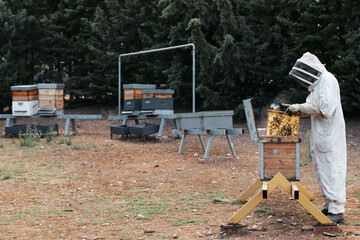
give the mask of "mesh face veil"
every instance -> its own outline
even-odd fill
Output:
[[[297,61],[289,73],[290,76],[301,83],[303,85],[306,87],[308,87],[314,83],[321,77],[322,74],[323,73],[306,64],[300,61]]]

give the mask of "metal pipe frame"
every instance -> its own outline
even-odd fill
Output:
[[[193,60],[192,73],[193,77],[192,92],[192,108],[193,114],[195,111],[195,45],[192,43],[188,44],[186,44],[168,47],[155,49],[147,50],[136,52],[121,54],[119,55],[118,60],[118,114],[120,117],[121,113],[121,57],[137,55],[151,53],[162,51],[172,50],[174,49],[188,47],[192,46],[192,54]]]

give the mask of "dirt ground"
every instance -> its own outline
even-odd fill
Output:
[[[245,129],[245,135],[232,135],[237,157],[233,158],[225,136],[215,136],[209,158],[205,161],[199,139],[195,136],[189,136],[186,141],[183,154],[178,154],[180,140],[170,132],[175,126],[172,121],[167,121],[163,135],[160,139],[156,140],[153,134],[145,144],[141,138],[123,141],[117,137],[110,141],[110,125],[119,125],[120,122],[107,120],[107,115],[116,115],[115,110],[94,107],[66,110],[65,114],[103,114],[103,120],[76,120],[77,132],[69,137],[63,136],[65,124],[64,120],[41,120],[21,119],[16,123],[59,123],[60,135],[43,137],[32,147],[20,147],[20,138],[4,138],[5,121],[0,121],[0,239],[177,239],[328,239],[324,234],[311,231],[304,231],[305,226],[311,226],[317,223],[316,219],[286,193],[283,188],[278,187],[249,214],[240,223],[248,226],[245,234],[228,236],[222,233],[219,226],[227,221],[244,204],[232,202],[259,177],[259,144],[251,142],[246,122],[236,122],[235,127]],[[337,239],[360,239],[360,119],[347,119],[347,137],[348,157],[346,223],[340,225],[340,232]],[[321,210],[322,200],[311,162],[305,163],[307,143],[306,133],[310,128],[308,119],[302,119],[300,127],[301,151],[300,183],[317,199],[311,202]],[[228,199],[228,202],[216,203],[213,199]]]

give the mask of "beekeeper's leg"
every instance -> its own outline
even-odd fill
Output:
[[[333,214],[337,214],[345,212],[346,192],[346,169],[344,173],[344,167],[341,162],[337,161],[339,159],[334,159],[334,155],[333,152],[328,152],[324,153],[316,153],[317,157],[318,175],[318,182],[320,186],[322,194],[324,197],[324,208],[328,207],[328,211]]]

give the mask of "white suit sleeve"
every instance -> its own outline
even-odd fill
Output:
[[[317,115],[321,114],[319,104],[315,103],[306,102],[308,103],[299,104],[299,106],[300,112],[306,115]]]
[[[320,80],[317,87],[319,90],[318,102],[309,101],[310,96],[309,95],[307,102],[299,105],[299,109],[301,113],[308,115],[320,115],[328,119],[334,112],[336,108],[336,101],[338,93],[336,91],[336,87],[333,80],[335,79],[332,74],[328,73],[328,75]]]
[[[319,82],[319,107],[322,115],[327,118],[331,117],[335,111],[337,106],[337,101],[339,93],[337,91],[337,81],[334,76],[330,73],[326,74],[326,78],[322,79],[323,80]]]

